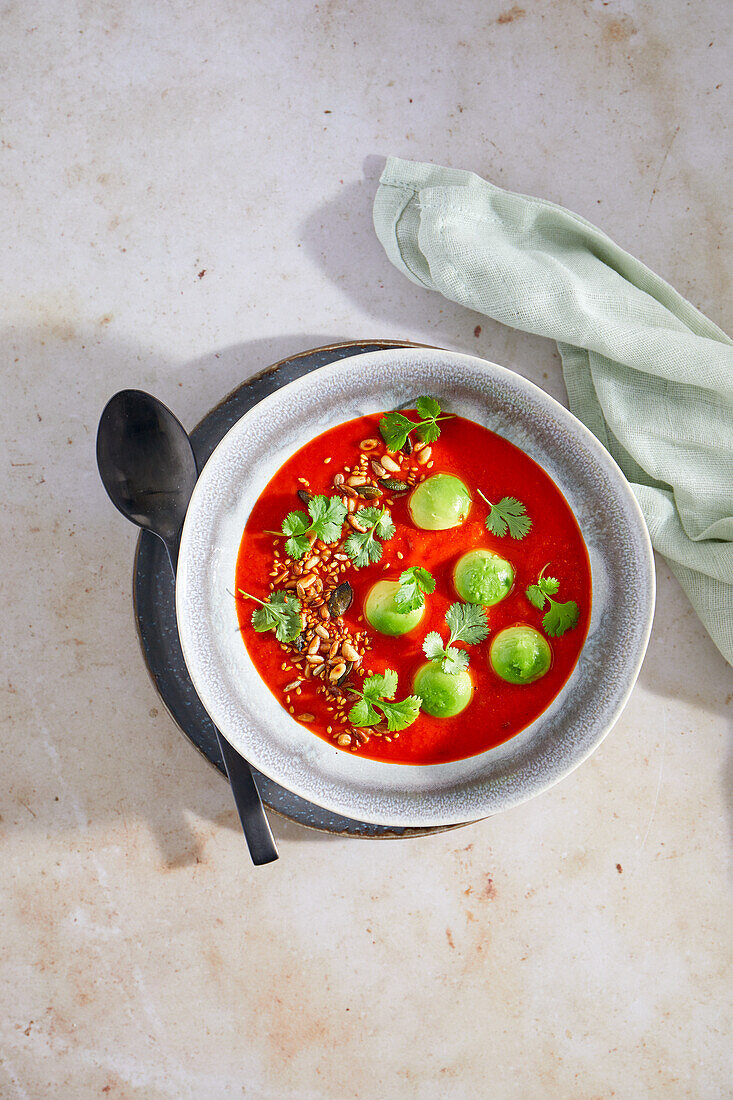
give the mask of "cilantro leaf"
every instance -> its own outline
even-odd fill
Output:
[[[357,568],[380,561],[382,554],[382,547],[377,538],[385,540],[391,539],[395,533],[395,527],[386,508],[367,507],[359,510],[355,515],[355,519],[363,527],[367,527],[364,532],[353,530],[349,535],[344,545],[344,550]]]
[[[508,532],[511,537],[518,540],[523,539],[528,533],[532,526],[532,520],[526,513],[526,507],[522,502],[513,497],[504,497],[496,503],[492,503],[479,489],[479,496],[489,505],[490,510],[485,522],[486,528],[493,534],[499,537],[505,536]]]
[[[432,444],[439,438],[440,430],[436,422],[432,420],[424,424],[418,425],[415,431],[419,439],[427,444]]]
[[[526,595],[529,600],[537,609],[542,610],[546,601],[546,597],[544,592],[539,584],[531,584],[526,589]]]
[[[396,693],[398,681],[398,674],[393,670],[387,669],[384,674],[372,674],[364,680],[362,685],[364,697],[369,700],[377,699],[381,697],[393,700]]]
[[[462,641],[470,645],[478,644],[488,636],[489,628],[485,610],[481,605],[470,603],[463,604],[457,601],[451,606],[446,614],[446,622],[451,631],[449,646],[455,641]]]
[[[339,497],[312,496],[308,503],[308,515],[301,511],[291,512],[285,518],[282,525],[282,533],[289,536],[285,544],[286,553],[295,560],[300,559],[309,550],[312,543],[317,537],[327,544],[335,543],[340,536],[346,515],[346,509]]]
[[[467,669],[469,664],[469,656],[465,650],[458,649],[450,645],[445,649],[445,654],[441,666],[443,672],[454,674]]]
[[[379,429],[388,451],[396,452],[403,449],[411,432],[414,431],[423,442],[432,443],[439,437],[441,431],[436,422],[450,417],[440,416],[441,406],[435,397],[421,396],[416,399],[416,408],[421,420],[417,422],[412,421],[401,413],[391,412],[382,417],[379,423]]]
[[[398,610],[403,613],[411,612],[422,607],[425,603],[424,594],[430,594],[435,590],[436,582],[430,573],[422,567],[416,566],[407,568],[400,576],[398,588],[394,598]]]
[[[308,530],[310,523],[308,516],[303,512],[298,511],[289,513],[283,522],[282,527],[283,534],[290,535],[299,535],[303,534]]]
[[[352,724],[360,727],[376,725],[381,721],[381,716],[379,713],[368,700],[364,698],[360,698],[354,703],[349,712],[349,719]]]
[[[548,567],[549,562],[541,570],[536,583],[528,586],[525,591],[527,598],[534,607],[541,611],[548,602],[549,607],[542,619],[542,624],[548,636],[553,637],[558,637],[576,626],[579,620],[579,609],[577,603],[572,600],[564,602],[555,601],[552,597],[558,592],[560,583],[557,578],[543,575]]]
[[[477,644],[485,639],[489,633],[489,629],[485,611],[479,604],[463,604],[456,602],[451,606],[446,614],[446,622],[451,631],[447,646],[444,645],[441,635],[435,631],[429,633],[423,641],[423,652],[430,661],[440,661],[442,672],[455,675],[468,668],[469,656],[464,650],[456,648],[453,643],[460,640],[469,645]]]
[[[379,427],[382,437],[388,450],[394,452],[401,450],[404,446],[410,432],[415,426],[413,422],[403,415],[399,413],[392,412],[387,414],[380,420]]]
[[[421,704],[421,699],[413,694],[398,702],[392,703],[383,702],[380,704],[387,722],[387,727],[390,732],[401,731],[414,723],[419,715]]]
[[[344,545],[344,550],[357,569],[380,561],[382,554],[382,545],[371,537],[369,533],[363,534],[353,531],[348,537]]]
[[[577,625],[579,617],[579,608],[575,601],[569,601],[561,603],[550,600],[551,607],[544,616],[542,622],[545,632],[552,637],[560,636]]]
[[[268,601],[262,601],[241,589],[237,589],[244,598],[254,600],[261,605],[253,613],[251,622],[255,630],[260,633],[274,630],[277,640],[284,643],[294,641],[302,631],[303,623],[300,600],[291,593],[284,591],[276,591],[271,594]]]
[[[411,725],[418,718],[421,701],[417,696],[410,696],[398,702],[392,702],[396,693],[398,681],[397,672],[388,668],[383,674],[373,674],[364,680],[361,691],[355,688],[350,688],[353,693],[360,696],[349,711],[349,721],[355,726],[373,726],[385,719],[389,731],[399,731]]]
[[[441,413],[441,407],[437,399],[431,396],[422,396],[417,398],[416,403],[416,410],[423,420],[434,419]]]
[[[425,638],[423,642],[423,651],[429,660],[434,660],[444,654],[444,650],[443,641],[440,634],[436,631],[431,631]]]

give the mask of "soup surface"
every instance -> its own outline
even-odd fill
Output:
[[[276,698],[306,729],[344,751],[391,763],[434,764],[468,757],[503,743],[534,721],[559,693],[574,668],[587,633],[591,607],[591,579],[587,552],[574,516],[559,488],[538,464],[507,440],[458,415],[441,421],[439,439],[422,447],[416,431],[410,438],[417,448],[410,454],[387,449],[379,431],[381,413],[340,424],[312,440],[283,464],[261,493],[246,524],[239,551],[235,579],[240,630],[251,661]],[[357,727],[348,717],[368,676],[394,669],[398,679],[396,701],[415,695],[415,678],[428,661],[422,647],[429,632],[439,632],[444,648],[450,640],[445,612],[462,599],[455,585],[463,575],[455,567],[468,551],[487,550],[512,566],[501,574],[497,602],[483,607],[489,637],[475,645],[455,645],[467,654],[469,703],[453,717],[436,717],[422,709],[409,727],[390,732],[384,724]],[[424,594],[424,611],[416,626],[397,636],[379,632],[365,618],[365,602],[376,581],[395,580],[411,565],[427,570],[435,582],[434,592]],[[312,540],[300,559],[288,555],[281,530],[285,516],[294,511],[306,512],[309,493],[339,500],[350,510],[336,541]],[[410,505],[416,488],[439,474],[459,478],[468,491],[465,507],[457,505],[456,525],[444,530],[417,527]],[[504,634],[505,648],[519,636],[540,637],[537,662],[540,678],[522,683],[510,683],[492,668],[491,645],[501,631],[524,623],[534,630]],[[359,569],[344,551],[347,535],[354,530],[349,515],[362,527],[356,512],[367,507],[387,508],[396,532],[382,541],[380,559]],[[294,641],[281,644],[273,631],[257,632],[252,623],[253,610],[261,606],[241,593],[263,600],[277,591],[298,600],[304,614],[302,634]],[[524,537],[501,536],[486,528],[492,505],[508,497],[521,502],[532,525]],[[561,634],[542,626],[553,602],[577,606],[574,616],[565,614]],[[527,597],[544,569],[554,591],[545,600]],[[333,591],[341,588],[341,603],[351,595],[351,605],[339,615]],[[440,479],[420,491],[425,495]],[[418,413],[405,413],[418,423]]]

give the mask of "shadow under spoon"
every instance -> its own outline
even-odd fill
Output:
[[[174,576],[176,571],[181,533],[187,507],[198,476],[197,466],[190,440],[184,428],[170,410],[153,396],[138,390],[123,390],[114,395],[103,410],[97,434],[97,462],[101,478],[109,497],[121,513],[138,526],[156,534],[166,546]],[[252,860],[256,866],[277,860],[278,854],[267,817],[249,765],[217,730],[217,737]]]

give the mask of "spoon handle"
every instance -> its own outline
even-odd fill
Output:
[[[217,738],[235,800],[240,820],[253,863],[256,867],[277,860],[279,856],[265,811],[249,765],[229,744],[217,729]]]
[[[215,726],[218,742],[253,865],[258,866],[275,861],[279,856],[265,810],[249,764],[226,740]],[[174,575],[176,575],[181,533],[180,529],[174,538],[164,540]]]

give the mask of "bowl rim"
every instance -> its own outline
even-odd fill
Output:
[[[406,828],[458,824],[516,806],[557,784],[588,758],[608,735],[628,702],[644,659],[653,622],[656,587],[652,546],[643,514],[629,484],[615,460],[590,430],[557,400],[523,376],[499,364],[474,356],[421,345],[373,351],[324,365],[269,394],[240,417],[225,434],[203,468],[190,502],[181,536],[179,566],[175,594],[176,613],[182,650],[189,674],[207,712],[229,742],[261,772],[291,791],[336,813],[380,824]],[[646,590],[640,594],[647,609],[633,661],[628,665],[625,687],[616,694],[604,717],[604,727],[575,748],[558,772],[528,777],[520,795],[489,791],[477,814],[476,806],[430,811],[430,790],[426,791],[422,806],[416,808],[413,798],[396,808],[392,799],[388,809],[380,810],[378,793],[374,795],[377,804],[366,806],[346,796],[325,796],[308,784],[294,783],[292,776],[282,773],[259,755],[255,745],[239,743],[207,672],[200,644],[191,628],[188,562],[194,538],[213,521],[202,506],[203,497],[216,481],[222,463],[239,436],[282,400],[285,392],[290,400],[301,391],[312,387],[315,378],[325,385],[331,376],[352,368],[383,364],[397,356],[401,359],[427,355],[438,361],[439,366],[460,364],[528,395],[580,439],[593,460],[606,470],[635,523],[641,570],[646,580]],[[443,765],[421,765],[421,770],[439,768]],[[252,665],[245,646],[241,645],[245,660]],[[487,758],[494,749],[469,760]],[[355,758],[330,746],[345,759]],[[383,765],[412,770],[412,765]],[[270,688],[261,680],[262,689],[270,695]]]

